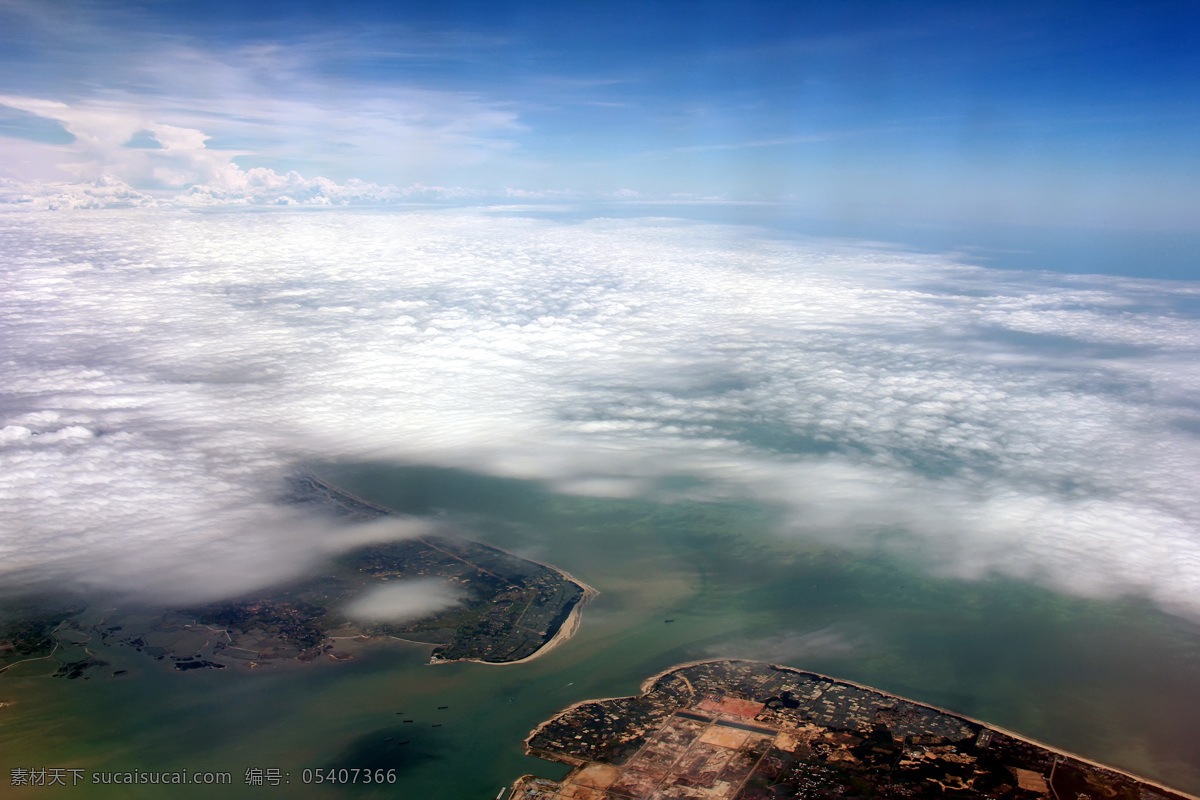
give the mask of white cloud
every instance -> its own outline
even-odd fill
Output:
[[[374,587],[348,604],[343,612],[352,619],[371,622],[400,623],[419,619],[461,604],[462,600],[460,593],[447,583],[437,579],[417,579]]]
[[[155,198],[138,191],[121,181],[109,175],[102,175],[94,181],[85,184],[57,182],[22,182],[0,179],[0,208],[6,207],[20,209],[57,210],[143,207],[157,205]]]
[[[380,204],[428,199],[460,198],[472,194],[464,189],[416,184],[403,188],[351,179],[341,183],[322,177],[306,179],[295,170],[282,174],[265,167],[242,168],[232,160],[243,152],[210,148],[210,136],[201,130],[153,122],[153,111],[132,103],[73,105],[34,98],[0,96],[0,104],[58,121],[76,139],[71,145],[25,147],[40,161],[39,173],[44,175],[46,161],[56,165],[59,180],[21,180],[19,167],[10,165],[12,177],[0,178],[0,205],[49,209],[117,207],[160,203],[185,206],[239,204],[302,205]],[[148,132],[161,147],[145,148],[125,146],[136,134]]]
[[[72,143],[58,146],[54,151],[56,165],[63,175],[84,182],[94,180],[101,175],[112,174],[120,180],[148,188],[177,188],[219,180],[223,172],[234,166],[229,159],[239,153],[213,150],[207,147],[207,136],[200,130],[155,122],[153,110],[133,102],[86,102],[70,104],[38,98],[0,95],[0,105],[28,112],[60,123],[75,139]],[[127,147],[127,143],[140,131],[149,131],[162,146],[154,149]]]
[[[75,138],[71,143],[32,147],[18,139],[3,139],[5,149],[17,149],[32,156],[5,164],[6,177],[19,181],[40,180],[88,182],[106,173],[142,191],[210,187],[215,194],[236,194],[260,185],[267,173],[286,183],[291,170],[335,178],[309,179],[354,187],[441,183],[444,176],[504,157],[514,149],[513,137],[524,129],[515,111],[502,102],[487,100],[472,93],[431,89],[397,82],[335,85],[323,73],[332,58],[342,58],[343,40],[313,41],[287,46],[258,44],[226,49],[202,49],[177,38],[131,32],[110,57],[98,58],[103,46],[82,61],[64,56],[58,68],[80,70],[80,85],[67,100],[34,95],[0,94],[0,105],[54,121]],[[158,147],[129,146],[138,136],[158,142]],[[236,157],[246,157],[255,169],[238,167]],[[371,182],[348,179],[370,175]],[[47,176],[48,162],[56,170]]]
[[[753,496],[789,510],[786,535],[819,536],[849,547],[891,550],[966,579],[998,572],[1085,594],[1141,593],[1180,613],[1200,616],[1200,502],[1192,488],[1200,467],[1197,353],[1200,321],[1171,309],[1196,298],[1195,286],[1115,278],[1023,275],[958,266],[937,258],[834,243],[774,242],[751,231],[658,220],[555,223],[471,215],[332,212],[206,213],[143,209],[66,215],[0,214],[6,270],[0,328],[0,507],[5,518],[0,555],[10,585],[47,575],[113,586],[164,579],[238,586],[300,570],[348,533],[299,519],[273,502],[283,477],[303,460],[387,458],[541,479],[561,491],[609,496]],[[696,476],[699,488],[659,490],[662,477]]]
[[[317,201],[316,194],[335,204],[349,196],[384,194],[395,200],[396,186],[438,186],[470,167],[505,159],[515,148],[514,138],[525,130],[512,104],[474,92],[442,89],[361,69],[363,58],[385,72],[407,57],[480,57],[491,44],[480,37],[439,35],[380,24],[352,32],[340,29],[287,37],[283,40],[211,38],[162,28],[154,17],[136,9],[102,9],[78,5],[67,14],[39,3],[6,3],[0,14],[34,55],[0,85],[0,106],[58,124],[73,141],[55,144],[22,140],[15,125],[0,142],[6,155],[0,176],[16,182],[89,183],[106,174],[141,191],[178,192],[200,186],[212,198],[242,202]],[[272,198],[259,196],[264,183],[285,184]]]

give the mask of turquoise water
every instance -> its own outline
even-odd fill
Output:
[[[0,678],[0,697],[16,702],[0,712],[0,782],[6,789],[12,767],[218,771],[232,772],[233,788],[172,790],[170,796],[491,798],[522,772],[561,776],[562,768],[521,755],[521,741],[535,725],[570,702],[633,693],[644,678],[681,660],[723,656],[762,658],[858,681],[973,716],[1196,793],[1200,786],[1200,630],[1136,600],[1104,602],[1075,599],[1011,581],[962,582],[929,577],[917,566],[777,535],[773,510],[748,504],[673,504],[557,497],[535,484],[486,478],[456,471],[364,465],[325,470],[354,493],[402,511],[442,513],[481,540],[560,566],[602,592],[587,608],[577,637],[542,658],[519,666],[425,665],[428,648],[395,644],[371,645],[354,662],[261,672],[202,671],[175,674],[129,650],[107,650],[103,656],[130,676],[77,681],[48,678],[45,665],[29,664]],[[380,788],[302,785],[304,768],[394,768],[398,783]],[[162,788],[79,786],[72,797],[162,797]],[[287,787],[246,787],[243,778],[250,767],[291,773]],[[53,791],[20,790],[19,796],[50,795]]]

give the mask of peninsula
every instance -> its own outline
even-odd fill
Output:
[[[583,702],[570,707],[535,729],[526,740],[527,754],[573,766],[572,772],[561,781],[523,775],[508,794],[509,800],[653,800],[673,798],[700,800],[763,800],[786,797],[829,798],[993,798],[1009,800],[1197,800],[1191,796],[969,718],[857,684],[783,666],[750,661],[722,660],[679,665],[645,681],[640,696]]]
[[[597,592],[560,570],[448,532],[367,545],[345,553],[315,573],[295,581],[217,603],[159,613],[124,612],[89,625],[75,619],[70,624],[82,629],[65,631],[61,626],[75,612],[41,617],[0,628],[0,668],[30,658],[64,658],[59,676],[71,678],[99,676],[108,662],[83,660],[83,650],[58,648],[58,640],[66,633],[110,646],[126,645],[182,671],[235,667],[258,668],[322,659],[349,660],[363,644],[388,638],[433,646],[430,663],[475,661],[492,664],[511,664],[535,659],[571,636],[578,627],[582,606]],[[368,622],[348,616],[345,607],[370,590],[414,579],[438,579],[457,589],[461,603],[419,619]],[[330,486],[314,476],[304,474],[291,481],[284,501],[309,513],[331,516],[349,525],[375,520],[392,512]]]

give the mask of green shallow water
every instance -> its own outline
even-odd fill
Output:
[[[0,784],[11,796],[48,796],[62,790],[8,787],[11,768],[51,767],[105,770],[230,771],[233,787],[171,787],[170,797],[318,797],[492,798],[522,772],[561,776],[563,768],[521,755],[521,742],[533,726],[573,701],[634,693],[644,678],[677,662],[709,657],[761,658],[854,680],[963,713],[1200,794],[1200,630],[1136,600],[1084,601],[1011,581],[964,582],[931,578],[918,569],[875,554],[854,553],[772,534],[773,511],[752,505],[670,504],[555,497],[534,484],[485,478],[455,471],[362,465],[327,470],[337,483],[368,499],[412,513],[444,512],[482,540],[559,566],[600,590],[574,639],[538,660],[517,666],[425,665],[428,648],[395,644],[371,645],[354,662],[259,672],[212,671],[172,672],[130,650],[108,649],[103,656],[129,676],[78,681],[49,678],[45,665],[27,664],[0,677],[0,697],[15,702],[0,711]],[[395,769],[398,782],[385,787],[304,785],[302,770],[331,767]],[[163,788],[80,785],[72,797],[164,797]],[[277,769],[290,775],[288,786],[245,786],[246,769]]]

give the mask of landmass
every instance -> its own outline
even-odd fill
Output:
[[[58,657],[65,649],[79,647],[82,643],[77,639],[73,639],[63,631],[67,622],[84,609],[82,605],[66,605],[43,598],[33,598],[23,601],[17,601],[5,610],[4,618],[0,618],[0,674],[24,663],[55,660],[60,664],[65,664]],[[90,659],[95,654],[87,653],[85,646],[83,659]]]
[[[85,623],[78,610],[22,618],[0,630],[0,671],[26,660],[55,659],[59,666],[54,675],[70,679],[95,677],[109,664],[87,648],[89,643],[132,648],[183,671],[236,667],[257,668],[321,659],[348,660],[366,643],[387,638],[432,645],[431,664],[466,660],[495,664],[517,663],[538,657],[568,638],[577,629],[583,605],[596,591],[562,571],[465,538],[443,533],[361,547],[334,560],[316,575],[218,603],[155,613],[124,610]],[[345,607],[361,594],[388,583],[417,578],[437,578],[457,587],[462,603],[423,618],[397,622],[365,622],[347,617]],[[328,485],[313,476],[299,476],[290,483],[284,502],[352,524],[378,519],[391,512]]]
[[[19,619],[0,626],[0,670],[28,660],[35,660],[47,657],[53,653],[57,644],[55,630],[70,614],[66,613],[50,614],[43,613]]]
[[[534,730],[526,740],[527,754],[574,767],[561,782],[528,775],[515,781],[508,800],[655,800],[673,798],[704,800],[765,800],[769,798],[1001,798],[1013,800],[1198,800],[1191,796],[969,718],[857,684],[793,668],[751,661],[723,660],[678,665],[644,682],[640,696],[583,702],[566,709]]]

